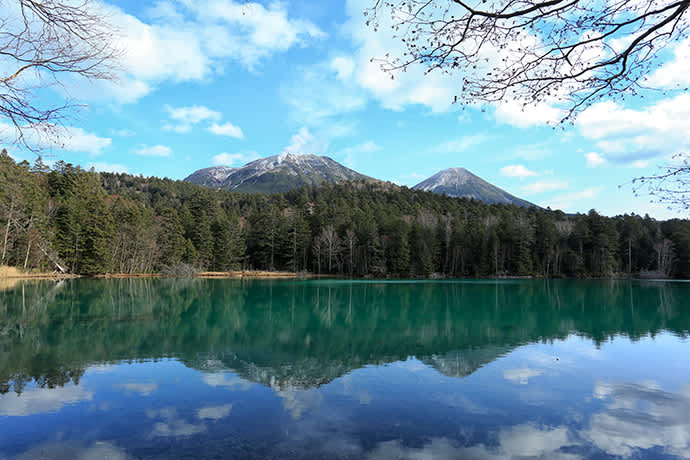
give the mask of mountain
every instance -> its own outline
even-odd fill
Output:
[[[374,180],[346,167],[328,157],[308,154],[300,154],[284,153],[251,162],[240,168],[218,167],[201,169],[188,176],[185,181],[209,187],[241,192],[277,193],[307,185],[319,185],[325,182],[332,183],[359,180]]]
[[[225,166],[218,166],[214,167],[210,167],[201,169],[196,171],[186,178],[185,181],[211,188],[222,188],[228,178],[238,168],[234,168]]]
[[[445,194],[449,196],[470,198],[490,204],[512,204],[524,207],[534,207],[534,204],[522,199],[515,197],[504,190],[493,185],[463,168],[450,168],[441,171],[414,186],[413,189],[425,191],[430,191],[439,194]]]

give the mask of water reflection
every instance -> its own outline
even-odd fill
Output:
[[[665,452],[684,458],[690,458],[690,385],[678,392],[665,391],[652,383],[645,385],[622,383],[598,383],[595,388],[595,397],[607,402],[604,412],[594,414],[591,418],[589,428],[584,434],[585,438],[604,451],[615,456],[628,457],[634,454],[636,450],[663,447]]]
[[[0,293],[0,345],[0,390],[21,392],[25,383],[33,380],[42,386],[52,387],[79,381],[85,368],[94,363],[174,357],[199,370],[233,369],[248,380],[271,386],[317,387],[364,365],[391,362],[414,356],[449,376],[466,376],[521,344],[565,338],[572,333],[587,337],[598,345],[620,334],[635,340],[667,330],[685,337],[690,329],[690,313],[682,302],[690,287],[681,284],[653,283],[599,282],[595,290],[580,282],[461,283],[359,284],[326,283],[248,282],[205,280],[115,280],[111,281],[75,280],[57,283],[31,283]]]
[[[263,282],[202,280],[78,280],[59,283],[26,283],[0,293],[0,458],[95,459],[255,458],[480,459],[690,458],[690,364],[686,338],[690,330],[689,285],[669,283],[589,282],[450,282],[428,283]]]

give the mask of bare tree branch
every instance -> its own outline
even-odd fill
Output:
[[[454,101],[469,104],[515,100],[527,105],[545,102],[563,108],[562,121],[572,121],[579,112],[604,97],[620,98],[636,94],[644,87],[646,78],[660,65],[658,53],[671,43],[687,37],[690,24],[687,13],[690,6],[690,0],[606,0],[377,0],[364,14],[369,18],[367,24],[377,29],[383,25],[389,26],[405,46],[402,56],[376,57],[384,70],[394,75],[416,64],[424,65],[428,72],[437,71],[458,75],[458,93]]]
[[[45,89],[64,87],[66,76],[76,76],[91,80],[116,80],[118,50],[113,46],[115,33],[94,1],[90,0],[71,1],[67,0],[0,0],[0,116],[8,122],[0,123],[0,136],[36,151],[42,147],[35,142],[36,134],[55,139],[65,116],[79,105],[68,98],[63,104],[48,104],[42,94]],[[34,134],[27,139],[27,132]]]
[[[635,178],[632,182],[632,186],[634,193],[638,196],[642,194],[652,196],[652,201],[657,203],[664,204],[670,209],[686,210],[690,209],[690,155],[686,153],[681,153],[674,156],[672,163],[662,166],[659,174]]]

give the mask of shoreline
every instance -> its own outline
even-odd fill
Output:
[[[56,272],[30,273],[22,273],[19,269],[4,266],[0,268],[0,282],[8,282],[26,280],[57,280],[86,278],[103,279],[145,279],[178,278],[225,279],[312,279],[335,278],[346,278],[334,275],[314,274],[314,273],[259,270],[237,270],[221,272],[207,271],[200,272],[187,276],[175,276],[162,273],[110,273],[90,275],[64,274]],[[412,279],[427,280],[473,279],[516,280],[561,279],[636,280],[645,281],[654,280],[672,280],[672,278],[660,277],[651,277],[647,273],[636,276],[625,276],[615,275],[610,277],[594,278],[577,278],[534,276],[508,276],[469,278],[447,278],[439,277],[417,278]],[[350,279],[373,280],[399,280],[412,278],[389,278],[355,277]]]

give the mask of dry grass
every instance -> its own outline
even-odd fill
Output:
[[[23,276],[23,273],[18,269],[14,267],[4,266],[0,266],[0,278],[17,278]]]
[[[0,279],[51,279],[74,278],[78,277],[78,275],[62,274],[55,272],[25,272],[15,267],[4,266],[0,266]]]

